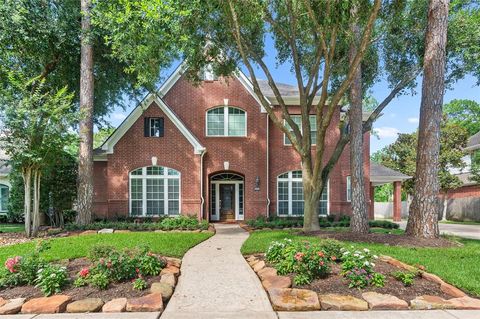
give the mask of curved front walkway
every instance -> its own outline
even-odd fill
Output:
[[[215,235],[187,252],[182,260],[181,273],[178,284],[173,295],[161,317],[162,319],[193,318],[226,318],[247,318],[272,319],[277,317],[270,304],[268,297],[256,275],[249,266],[241,254],[240,249],[243,243],[250,235],[236,224],[217,224]]]

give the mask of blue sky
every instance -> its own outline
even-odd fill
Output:
[[[407,133],[415,131],[418,126],[419,111],[421,96],[421,78],[417,79],[418,84],[415,95],[408,94],[399,96],[390,102],[383,112],[383,116],[376,121],[374,125],[374,129],[378,136],[371,136],[371,153],[372,153],[395,141],[397,137],[398,133]],[[455,83],[450,90],[446,91],[444,98],[444,104],[454,99],[471,99],[480,102],[480,87],[475,86],[476,80],[469,76],[464,79]],[[271,71],[276,81],[296,85],[296,81],[294,76],[290,71],[290,65],[284,65],[276,66],[275,59],[275,52],[270,38],[266,43],[268,55],[265,60]],[[133,108],[135,103],[133,102],[125,111],[120,108],[115,109],[107,119],[114,127],[118,126]],[[391,92],[385,80],[382,80],[375,84],[371,91],[372,95],[380,102]],[[179,63],[175,62],[170,68],[166,69],[162,73],[162,78],[167,77]]]

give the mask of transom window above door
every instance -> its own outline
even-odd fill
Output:
[[[233,107],[226,106],[222,107],[218,107],[207,111],[206,122],[206,132],[207,136],[239,136],[241,137],[246,136],[246,113],[244,110]]]

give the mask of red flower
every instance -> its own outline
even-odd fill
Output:
[[[303,259],[304,255],[304,253],[298,252],[297,252],[294,257],[297,261],[301,261]]]
[[[324,257],[324,253],[321,251],[320,251],[316,254],[320,257]]]
[[[7,260],[4,265],[11,273],[15,273],[17,271],[16,266],[20,263],[21,259],[21,257],[19,256],[15,256],[17,257],[7,259]]]
[[[83,268],[79,273],[80,277],[84,278],[88,276],[89,274],[89,268]]]
[[[319,264],[321,265],[319,266],[324,266],[324,262],[322,261],[321,260]]]
[[[331,260],[334,261],[336,261],[337,257],[335,256],[331,256]]]
[[[140,272],[139,268],[136,268],[135,270],[137,274]]]

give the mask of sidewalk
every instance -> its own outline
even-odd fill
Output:
[[[439,229],[441,234],[453,235],[465,238],[474,239],[480,240],[480,224],[478,225],[451,224],[443,223],[439,223]],[[407,222],[403,221],[398,223],[401,229],[405,229]]]
[[[161,317],[162,319],[193,318],[199,319],[206,318],[244,318],[273,319],[277,317],[270,304],[268,297],[256,275],[247,264],[240,252],[241,245],[248,237],[248,233],[235,224],[215,224],[216,235],[188,251],[182,260],[181,275],[177,286],[173,295]]]

